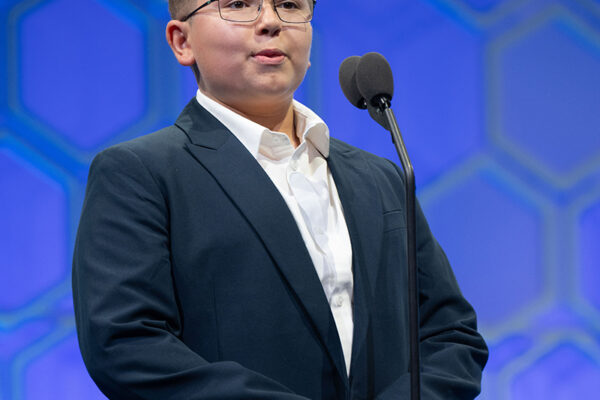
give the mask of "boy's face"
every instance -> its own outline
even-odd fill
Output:
[[[309,66],[309,59],[312,37],[312,27],[310,23],[302,24],[291,24],[282,22],[274,11],[272,0],[264,0],[264,7],[257,21],[249,23],[238,23],[225,21],[220,18],[216,2],[202,9],[187,22],[171,21],[168,25],[175,24],[184,36],[179,54],[173,44],[176,40],[169,39],[169,25],[167,28],[167,37],[180,63],[191,66],[195,61],[200,73],[199,86],[204,93],[233,108],[243,110],[249,107],[271,107],[275,104],[289,103],[295,91],[302,81]]]

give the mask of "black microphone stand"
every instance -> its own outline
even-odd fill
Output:
[[[408,264],[407,274],[408,282],[409,329],[410,356],[409,360],[410,380],[410,400],[420,400],[420,389],[419,322],[419,307],[416,253],[416,219],[415,215],[416,205],[416,190],[414,170],[407,151],[395,117],[391,107],[389,99],[384,96],[379,96],[374,101],[379,112],[384,114],[388,126],[386,126],[390,132],[404,172],[405,184],[407,232],[407,242]]]

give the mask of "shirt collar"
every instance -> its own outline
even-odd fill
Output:
[[[210,98],[198,90],[196,96],[198,103],[208,111],[229,129],[255,158],[258,156],[263,135],[273,133],[269,129],[254,122],[233,111]],[[312,144],[321,155],[326,158],[329,156],[329,129],[322,119],[310,109],[294,99],[293,103],[296,122],[296,132],[302,132],[300,138],[302,142],[306,141]]]

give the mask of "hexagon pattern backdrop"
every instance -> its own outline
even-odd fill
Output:
[[[387,56],[395,73],[396,92],[393,104],[416,170],[419,196],[434,232],[447,252],[465,296],[474,304],[492,355],[484,375],[482,399],[592,399],[600,393],[600,120],[600,0],[543,0],[319,0],[315,17],[312,66],[297,97],[322,115],[334,136],[382,156],[397,159],[388,134],[343,98],[337,79],[339,63],[348,56],[377,50]],[[100,149],[171,124],[195,91],[191,72],[176,63],[163,37],[168,15],[165,0],[0,0],[0,328],[0,399],[104,399],[87,374],[78,351],[71,298],[70,269],[71,256],[90,160]]]

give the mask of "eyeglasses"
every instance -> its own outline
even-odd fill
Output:
[[[198,11],[212,3],[217,2],[220,16],[224,20],[234,22],[252,22],[258,19],[263,7],[263,0],[208,0],[179,21],[185,22],[197,13]],[[316,0],[273,0],[274,9],[280,20],[287,23],[309,23],[312,19]]]

